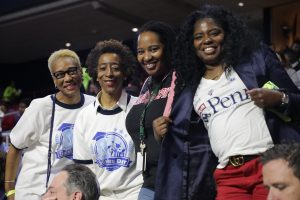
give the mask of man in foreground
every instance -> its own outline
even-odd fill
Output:
[[[263,164],[263,180],[264,184],[269,191],[268,196],[268,200],[300,200],[300,144],[296,143],[294,144],[288,144],[276,145],[272,148],[267,151],[262,155],[261,160]]]
[[[51,184],[48,188],[46,193],[43,195],[42,200],[97,200],[100,195],[100,189],[96,177],[92,171],[88,167],[78,164],[71,164],[64,167],[61,172],[58,173],[54,178]]]

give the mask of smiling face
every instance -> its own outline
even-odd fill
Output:
[[[121,67],[121,60],[119,56],[117,54],[113,53],[104,53],[99,57],[97,71],[97,79],[101,87],[102,95],[108,95],[117,99],[120,97],[122,91],[123,85],[123,81],[125,77],[125,76]]]
[[[51,67],[51,72],[54,83],[57,88],[60,92],[57,94],[57,98],[61,101],[65,103],[74,102],[71,100],[75,98],[80,99],[80,89],[81,85],[82,77],[81,67],[79,65],[73,58],[69,57],[60,57],[55,61]],[[63,77],[61,75],[57,76],[57,74],[64,74]],[[76,70],[72,70],[75,69],[76,67]]]
[[[294,174],[293,170],[289,165],[288,167],[288,162],[282,159],[278,159],[270,161],[263,166],[263,180],[264,184],[267,188],[269,190],[268,199],[271,200],[300,200],[300,181]]]
[[[164,64],[163,57],[164,45],[161,43],[159,35],[153,32],[147,31],[141,33],[138,38],[137,45],[137,58],[140,63],[149,76],[157,77],[161,77],[165,75],[168,71],[165,66]]]
[[[203,62],[206,65],[213,65],[211,66],[219,65],[221,61],[222,47],[222,46],[224,39],[224,30],[218,25],[215,22],[212,18],[204,18],[196,21],[194,25],[194,30],[193,34],[194,40],[194,46],[196,54]]]

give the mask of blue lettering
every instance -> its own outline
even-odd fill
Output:
[[[236,104],[237,103],[236,98],[240,97],[239,98],[239,99],[241,102],[246,100],[249,99],[249,95],[246,93],[246,89],[244,89],[245,93],[244,93],[245,95],[244,98],[242,93],[238,91],[230,95],[231,98],[233,102],[233,104]]]
[[[250,99],[250,96],[246,93],[247,89],[242,89],[244,90],[245,98],[246,99],[241,98],[242,101],[249,99]]]
[[[56,152],[55,151],[56,157],[56,158],[61,159],[59,158],[68,157],[66,158],[72,157],[73,151],[73,149],[67,149],[65,150],[60,150]]]
[[[250,96],[246,93],[247,89],[243,89],[242,91],[237,91],[233,93],[221,98],[219,97],[214,97],[210,98],[207,102],[212,109],[213,109],[213,113],[202,113],[201,116],[204,122],[208,122],[212,114],[215,114],[220,111],[219,110],[221,108],[228,108],[237,103],[242,102],[248,99],[250,99]],[[218,107],[217,107],[220,103],[220,106],[218,110]]]
[[[227,108],[231,106],[232,105],[230,102],[229,103],[226,107],[225,103],[229,101],[228,100],[230,100],[230,98],[229,97],[225,97],[221,99],[221,104],[223,108]]]
[[[126,160],[118,159],[117,158],[117,163],[123,166],[126,165]]]
[[[206,114],[207,113],[202,113],[202,119],[204,122],[208,122],[209,118],[209,117],[212,115],[208,113]]]
[[[220,100],[220,98],[218,97],[214,97],[210,99],[209,98],[208,102],[213,109],[214,111],[213,115],[214,114],[218,112],[215,107],[215,106],[219,104]],[[216,99],[216,102],[213,102],[214,99]]]

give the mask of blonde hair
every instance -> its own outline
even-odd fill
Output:
[[[60,49],[60,50],[53,52],[50,56],[48,60],[48,67],[51,73],[51,69],[55,61],[56,61],[60,58],[65,57],[69,57],[73,58],[80,68],[81,66],[80,60],[78,56],[74,51],[67,49]]]

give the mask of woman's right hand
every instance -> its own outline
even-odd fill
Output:
[[[159,117],[154,120],[153,121],[153,129],[154,135],[156,140],[160,142],[165,136],[168,131],[168,127],[169,123],[172,123],[172,120],[168,117],[162,116],[160,117]]]

